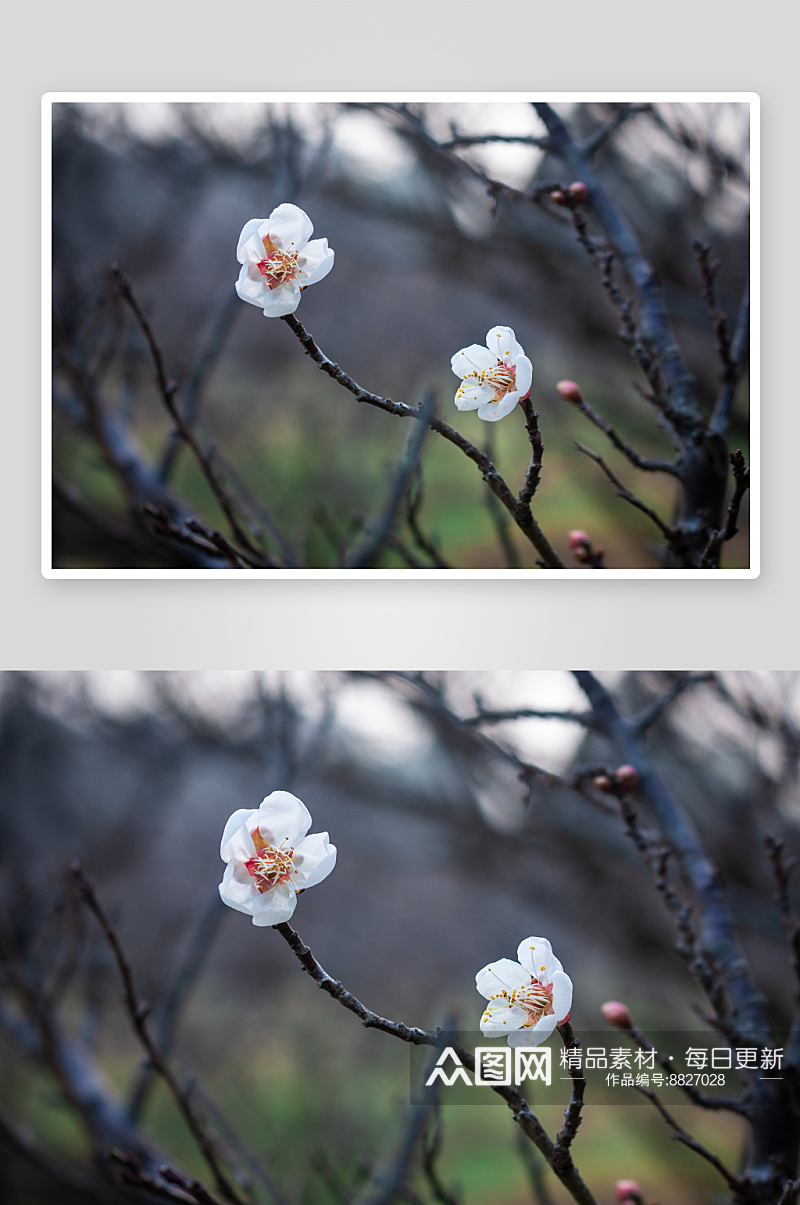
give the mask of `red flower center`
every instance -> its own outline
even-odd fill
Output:
[[[257,828],[251,835],[256,849],[256,856],[244,862],[244,866],[254,880],[258,891],[263,894],[280,884],[289,881],[294,870],[293,849],[285,851],[268,844]]]
[[[267,234],[262,240],[265,251],[265,259],[256,264],[271,291],[277,288],[282,284],[296,278],[298,269],[298,253],[286,252],[277,248]]]

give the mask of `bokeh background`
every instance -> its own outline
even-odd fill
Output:
[[[102,1071],[108,1094],[137,1105],[145,1131],[182,1168],[205,1174],[192,1140],[163,1088],[141,1076],[141,1054],[122,1010],[116,970],[95,924],[71,903],[68,864],[78,854],[116,924],[159,1033],[181,984],[170,1057],[227,1144],[246,1143],[261,1163],[247,1165],[256,1201],[273,1201],[264,1184],[273,1181],[292,1205],[323,1205],[360,1198],[397,1150],[408,1117],[408,1049],[391,1037],[367,1029],[312,984],[280,937],[219,903],[219,838],[227,816],[279,787],[294,790],[338,848],[338,865],[329,879],[300,898],[292,923],[328,971],[379,1014],[431,1028],[453,1019],[474,1030],[481,1010],[473,975],[531,933],[548,936],[576,986],[572,1021],[578,1035],[603,1027],[598,1008],[608,998],[625,1000],[643,1028],[696,1029],[699,994],[675,950],[673,928],[618,819],[571,791],[535,782],[528,800],[509,762],[444,720],[437,697],[458,717],[482,707],[583,710],[583,696],[566,672],[428,674],[194,673],[5,674],[0,695],[0,893],[28,974],[54,997],[61,1031]],[[797,767],[800,754],[800,682],[795,674],[725,674],[694,684],[650,729],[649,750],[664,780],[693,818],[723,874],[742,939],[777,1026],[786,1028],[793,1008],[790,963],[762,841],[765,830],[786,838],[789,854],[800,847]],[[593,1107],[589,1100],[573,1153],[599,1200],[612,1201],[614,1180],[633,1176],[662,1205],[714,1202],[722,1185],[711,1168],[675,1143],[651,1109]],[[534,1198],[506,1108],[446,1108],[442,1172],[468,1205],[517,1205],[567,1200],[550,1175]],[[11,1036],[19,1012],[6,968],[0,981],[0,1103],[51,1151],[86,1158],[84,1131],[44,1070],[23,1054]],[[575,723],[530,718],[491,729],[496,745],[559,775],[579,765],[614,764],[614,751]],[[0,1195],[13,1204],[75,1200],[9,1148],[0,1128]],[[737,1118],[681,1109],[681,1120],[736,1168],[744,1137]],[[675,683],[679,674],[601,674],[622,708],[632,714]],[[548,1108],[541,1119],[552,1134],[561,1122],[561,1108]]]
[[[335,104],[55,104],[53,111],[53,245],[56,334],[97,387],[102,407],[121,424],[146,462],[162,468],[167,457],[171,486],[206,523],[226,529],[224,519],[190,455],[170,449],[170,423],[156,393],[143,338],[110,286],[109,263],[117,256],[152,321],[183,404],[229,467],[258,524],[269,533],[277,525],[301,564],[330,568],[380,508],[409,433],[403,422],[359,404],[311,364],[288,328],[235,298],[236,240],[245,221],[287,200],[302,206],[337,254],[333,273],[304,295],[298,315],[323,349],[367,389],[415,404],[433,390],[440,414],[495,458],[502,473],[519,489],[530,454],[519,412],[494,425],[455,411],[450,356],[497,324],[510,325],[535,365],[533,394],[547,450],[534,513],[568,565],[568,530],[586,528],[614,567],[660,567],[654,532],[647,518],[620,500],[604,476],[573,448],[576,437],[604,455],[626,482],[669,519],[675,504],[673,479],[638,472],[554,392],[559,378],[578,379],[586,397],[644,455],[667,457],[671,449],[633,385],[639,373],[617,337],[617,316],[567,222],[533,205],[501,198],[496,210],[484,187],[420,151],[385,110]],[[597,153],[598,175],[630,220],[656,268],[704,408],[711,407],[720,374],[692,247],[693,237],[707,241],[723,265],[718,280],[719,302],[734,321],[749,262],[748,105],[659,103],[629,119]],[[68,377],[56,366],[53,458],[56,476],[53,555],[55,567],[164,567],[174,562],[126,522],[126,499],[81,420]],[[457,567],[533,566],[535,551],[503,525],[474,465],[444,440],[429,434],[423,449],[422,527],[445,564]],[[422,106],[432,134],[535,136],[544,132],[529,104],[441,103]],[[518,188],[563,177],[564,167],[532,146],[500,142],[458,151],[493,177]],[[619,110],[618,104],[556,105],[577,133],[588,134]],[[749,452],[747,379],[740,386],[730,445]],[[724,548],[724,567],[748,565],[747,511],[740,535]],[[407,568],[402,550],[386,548],[375,565]],[[431,564],[402,527],[395,532],[420,565]]]

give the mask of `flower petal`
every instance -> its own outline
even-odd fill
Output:
[[[222,882],[219,886],[219,891],[221,898],[225,904],[243,913],[252,914],[255,900],[259,893],[252,879],[248,874],[249,883],[243,883],[236,873],[237,863],[229,862],[225,870]]]
[[[328,246],[327,239],[319,239],[308,243],[298,256],[298,264],[300,283],[303,287],[316,283],[322,279],[331,271],[334,261],[334,252]]]
[[[550,941],[544,938],[531,936],[520,943],[517,953],[520,964],[528,970],[533,977],[546,984],[552,983],[554,972],[563,972],[562,963],[553,955]]]
[[[300,287],[296,279],[285,282],[273,290],[266,289],[261,301],[265,317],[278,317],[294,312],[298,307],[301,297]]]
[[[494,368],[497,363],[497,357],[492,355],[488,348],[477,345],[471,345],[456,353],[451,359],[451,366],[454,373],[463,379],[476,372]]]
[[[225,825],[220,846],[220,857],[227,862],[243,853],[247,859],[256,852],[249,834],[257,826],[259,814],[257,810],[239,809],[233,813]]]
[[[283,203],[274,209],[268,218],[268,233],[271,240],[280,250],[297,252],[306,245],[313,232],[313,226],[307,214],[301,208],[289,203]]]
[[[528,1018],[527,1012],[519,1006],[509,1007],[506,1001],[498,1001],[489,1003],[481,1017],[480,1024],[481,1032],[488,1036],[496,1036],[506,1034],[513,1030],[518,1030]]]
[[[517,341],[513,330],[507,327],[495,326],[487,333],[486,344],[490,352],[499,360],[508,365],[514,364],[518,357],[523,354],[523,350]]]
[[[296,906],[296,892],[291,883],[282,883],[259,897],[260,905],[253,912],[253,924],[259,927],[273,926],[289,919],[292,915]]]
[[[499,401],[495,402],[490,401],[482,405],[478,410],[478,417],[486,421],[498,421],[510,413],[518,403],[520,395],[517,391],[511,391],[503,396]]]
[[[552,999],[554,1014],[558,1024],[568,1015],[572,1007],[573,987],[571,979],[562,971],[554,971],[552,979],[553,994]]]
[[[520,397],[523,399],[530,390],[532,382],[533,368],[532,364],[529,358],[524,355],[520,355],[516,361],[516,383],[517,391]]]
[[[335,866],[337,853],[336,847],[330,844],[328,832],[307,835],[295,848],[294,859],[295,871],[292,877],[296,887],[304,889],[316,885],[329,875]]]
[[[534,1047],[539,1045],[549,1037],[556,1028],[556,1017],[552,1014],[548,1014],[540,1019],[534,1026],[520,1030],[509,1035],[508,1044],[515,1047]]]
[[[273,792],[263,800],[258,810],[258,827],[265,840],[275,847],[295,847],[305,836],[312,822],[310,814],[302,801],[289,792],[279,790]]]
[[[476,987],[479,992],[488,999],[505,991],[510,991],[530,985],[531,975],[520,964],[509,959],[503,958],[484,967],[476,976]]]
[[[245,301],[263,308],[265,296],[269,291],[263,278],[254,264],[250,263],[243,266],[235,286],[238,296]]]
[[[490,402],[494,394],[493,388],[489,385],[481,385],[465,382],[457,390],[454,400],[456,407],[462,411],[474,410]]]
[[[243,264],[249,261],[258,262],[263,259],[265,254],[261,234],[261,227],[267,223],[268,219],[262,218],[254,218],[245,223],[238,240],[237,251],[238,261]]]

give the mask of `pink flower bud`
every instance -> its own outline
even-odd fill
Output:
[[[575,204],[582,204],[588,199],[588,190],[586,186],[583,182],[578,181],[573,183],[568,186],[567,191],[568,196]]]
[[[562,399],[571,403],[580,404],[583,400],[582,394],[580,389],[576,382],[569,380],[562,380],[557,383],[556,390]]]
[[[567,202],[567,199],[565,193],[559,189],[551,191],[550,195],[550,200],[555,204],[564,206]]]
[[[570,548],[574,551],[582,546],[587,545],[591,543],[588,533],[582,530],[573,530],[568,533]]]
[[[617,1001],[608,1001],[602,1005],[600,1010],[603,1017],[608,1024],[626,1031],[632,1027],[632,1019],[626,1005]]]
[[[593,785],[595,789],[603,793],[613,793],[613,785],[611,779],[605,775],[599,775],[593,779]]]
[[[615,771],[614,778],[617,785],[625,792],[631,792],[636,790],[639,784],[639,776],[637,771],[632,765],[623,765]]]
[[[637,1182],[633,1180],[620,1180],[615,1183],[616,1198],[619,1203],[632,1202],[640,1202],[642,1198],[641,1195],[641,1189]]]

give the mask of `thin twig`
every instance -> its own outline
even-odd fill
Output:
[[[447,1188],[441,1178],[438,1168],[438,1160],[441,1152],[443,1137],[443,1123],[440,1106],[437,1099],[434,1104],[432,1112],[433,1118],[433,1125],[432,1132],[426,1136],[423,1151],[423,1158],[422,1165],[424,1174],[435,1200],[441,1205],[462,1205],[460,1197],[453,1188]],[[530,1149],[530,1143],[525,1143],[526,1148]],[[435,1086],[439,1087],[438,1080]]]
[[[755,1199],[755,1195],[748,1192],[749,1182],[746,1178],[735,1176],[716,1155],[711,1152],[698,1140],[684,1130],[659,1099],[656,1093],[639,1085],[634,1085],[634,1089],[650,1101],[673,1131],[674,1138],[703,1158],[716,1169],[740,1200]]]
[[[789,885],[792,875],[798,866],[798,858],[785,858],[785,842],[777,839],[767,832],[764,837],[764,844],[776,884],[775,900],[779,907],[789,941],[792,969],[799,988],[800,988],[800,921],[794,914],[789,895]],[[800,1003],[800,992],[798,992],[798,1003]]]
[[[488,710],[481,707],[474,715],[463,718],[460,722],[469,727],[487,723],[499,723],[523,719],[551,719],[580,724],[585,727],[592,727],[593,717],[590,711],[583,712],[571,711],[528,708],[517,708],[505,710]]]
[[[164,1057],[168,1057],[171,1051],[177,1020],[182,1007],[201,970],[209,948],[227,911],[216,892],[201,915],[196,928],[190,937],[185,955],[178,963],[173,976],[154,1012],[154,1022],[159,1049]],[[137,1121],[142,1116],[154,1079],[154,1069],[148,1061],[142,1068],[131,1092],[128,1113],[132,1121]]]
[[[729,455],[734,481],[734,492],[728,507],[725,526],[721,529],[713,532],[703,553],[699,564],[699,568],[712,568],[717,565],[722,544],[733,538],[738,532],[738,519],[742,500],[749,487],[750,474],[741,450],[737,449]]]
[[[215,319],[206,344],[182,392],[184,417],[191,427],[195,424],[197,416],[197,405],[204,386],[219,357],[235,320],[243,308],[236,292],[231,290]],[[178,430],[172,429],[163,450],[159,470],[162,481],[167,481],[172,472],[183,441]]]
[[[667,709],[688,690],[714,680],[714,674],[701,672],[696,674],[688,673],[681,676],[669,688],[646,705],[632,720],[638,732],[642,734],[648,731]]]
[[[650,111],[651,104],[624,104],[615,115],[597,129],[587,138],[583,141],[582,146],[585,153],[592,155],[602,146],[613,133],[631,118],[639,114]]]
[[[681,478],[681,470],[675,463],[670,461],[649,459],[642,456],[621,438],[613,427],[604,420],[583,398],[580,402],[571,403],[606,435],[612,444],[636,467],[643,471],[656,472],[663,472]]]
[[[368,568],[375,560],[386,543],[387,538],[392,532],[402,500],[407,493],[413,476],[419,469],[423,442],[429,428],[428,421],[435,413],[435,396],[429,393],[423,402],[421,420],[418,425],[410,434],[406,449],[393,474],[385,502],[376,516],[367,524],[361,541],[343,558],[342,565],[346,568]]]
[[[156,1072],[162,1077],[214,1176],[218,1189],[227,1200],[240,1205],[241,1199],[223,1171],[211,1138],[192,1105],[186,1092],[182,1089],[151,1034],[147,1021],[149,1008],[138,996],[132,969],[115,930],[99,901],[93,884],[82,870],[79,862],[75,861],[71,868],[79,897],[95,917],[113,954],[123,987],[125,1008],[135,1032]]]
[[[677,550],[682,549],[684,542],[681,532],[665,523],[655,511],[634,494],[619,480],[600,455],[575,440],[575,448],[596,462],[609,479],[617,488],[617,496],[621,497],[643,513],[656,524],[670,546]]]
[[[256,547],[239,522],[236,504],[217,473],[210,454],[202,448],[191,427],[183,416],[176,399],[177,385],[167,374],[163,353],[148,319],[133,291],[132,283],[115,260],[110,269],[120,295],[128,305],[138,322],[149,348],[154,367],[157,388],[165,407],[181,437],[191,450],[213,494],[226,516],[236,539],[252,555],[258,558],[265,567],[274,568],[278,566],[265,550]]]
[[[627,836],[631,839],[643,863],[653,876],[654,884],[667,909],[674,918],[678,933],[676,949],[686,963],[694,978],[701,984],[713,1007],[717,1025],[724,1029],[731,1039],[736,1038],[727,1022],[728,1008],[723,986],[711,965],[699,949],[698,942],[691,924],[691,909],[682,903],[670,885],[668,875],[670,852],[668,847],[658,844],[640,828],[636,809],[628,796],[619,797],[619,808]]]
[[[784,1185],[781,1195],[778,1201],[778,1205],[795,1205],[800,1194],[800,1179],[795,1180],[787,1180]]]
[[[736,327],[730,349],[730,357],[733,367],[729,377],[723,380],[712,417],[708,427],[712,433],[725,436],[730,425],[736,385],[742,374],[749,345],[750,321],[750,282],[748,276],[739,310]]]
[[[406,523],[416,546],[431,562],[436,568],[452,568],[441,554],[436,538],[427,536],[421,527],[420,516],[424,498],[424,485],[421,467],[418,463],[412,475],[406,498]],[[493,492],[489,491],[486,496],[504,515],[506,514]],[[403,553],[407,558],[408,554],[405,549]]]
[[[546,138],[524,135],[509,135],[491,134],[475,135],[471,136],[454,133],[453,137],[446,142],[437,144],[443,150],[451,150],[459,148],[492,143],[525,145],[544,150],[548,150],[548,142]]]
[[[737,368],[731,353],[731,340],[727,317],[717,302],[715,280],[722,261],[711,259],[711,247],[697,238],[693,242],[693,249],[701,274],[703,285],[703,296],[706,301],[715,336],[715,347],[721,366],[723,383],[735,383],[738,375]]]

